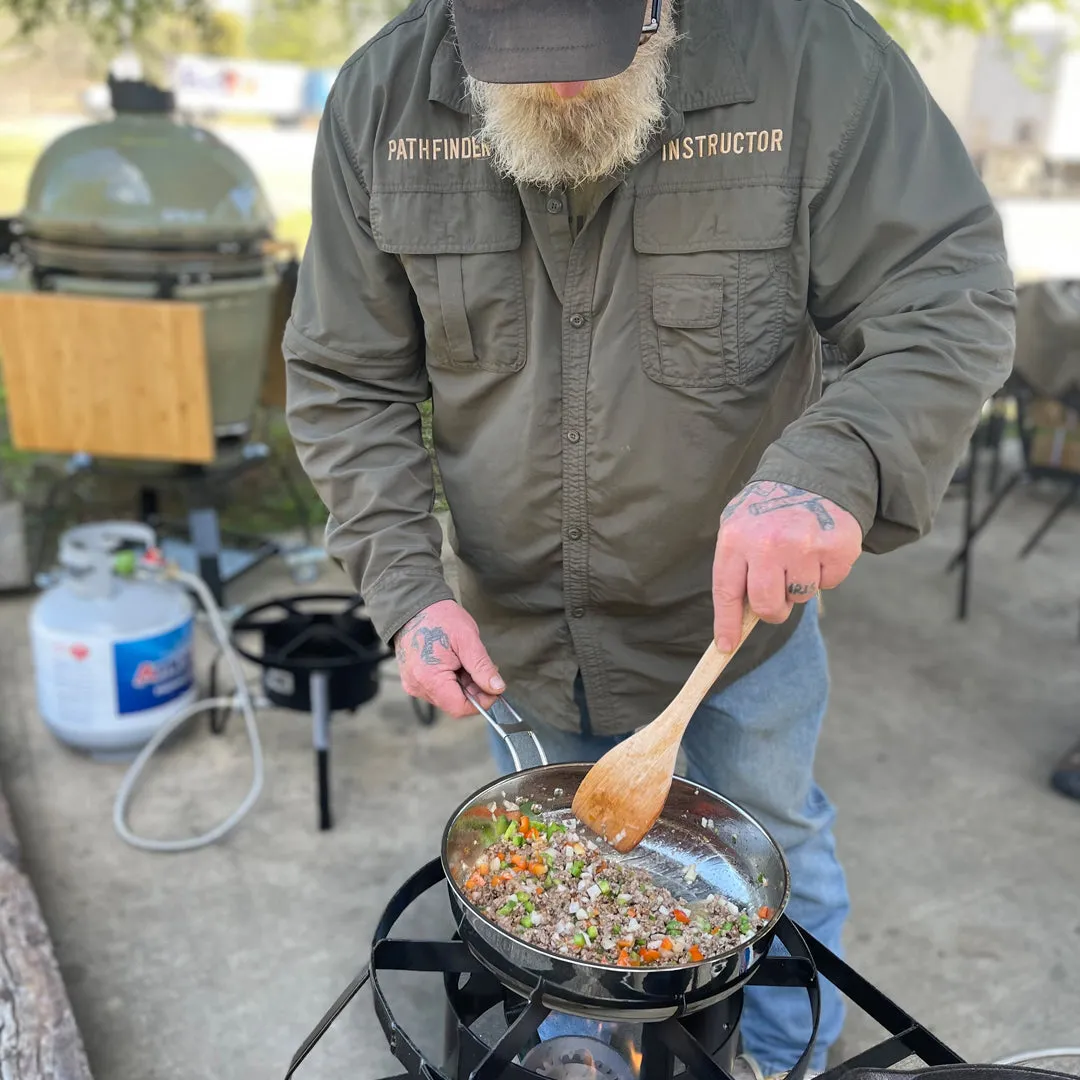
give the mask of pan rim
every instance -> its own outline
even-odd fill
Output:
[[[633,969],[579,959],[536,946],[502,929],[478,908],[467,896],[455,877],[447,857],[448,843],[453,828],[465,810],[481,801],[481,795],[512,778],[516,781],[523,777],[573,768],[591,768],[594,762],[551,762],[502,776],[476,790],[456,807],[444,828],[441,842],[440,861],[450,889],[464,910],[476,916],[501,939],[511,943],[515,947],[559,962],[572,964],[581,969],[606,973],[631,971],[672,973],[690,972],[731,959],[773,934],[789,903],[791,894],[791,873],[785,853],[772,834],[753,814],[732,800],[703,785],[679,776],[673,777],[672,786],[679,785],[708,796],[736,812],[758,829],[768,839],[779,859],[784,873],[784,886],[782,896],[766,923],[752,937],[724,952],[701,961],[679,964],[662,964]]]

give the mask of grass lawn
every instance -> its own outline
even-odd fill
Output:
[[[0,135],[0,216],[10,216],[22,209],[25,198],[27,185],[35,162],[45,144],[41,141],[22,136]]]

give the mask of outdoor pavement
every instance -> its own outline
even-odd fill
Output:
[[[848,582],[827,596],[823,622],[832,657],[835,692],[817,763],[819,779],[839,808],[838,836],[854,904],[847,943],[851,963],[966,1057],[980,1061],[1047,1046],[1080,1045],[1080,805],[1053,794],[1046,781],[1055,759],[1080,736],[1080,514],[1068,514],[1028,561],[1014,555],[1049,503],[1030,492],[1017,494],[978,547],[972,616],[965,625],[954,620],[955,581],[942,570],[958,538],[960,503],[948,500],[931,537],[894,555],[861,559]],[[254,811],[223,844],[189,855],[148,855],[127,847],[111,831],[112,802],[123,767],[88,761],[57,745],[36,717],[25,628],[31,600],[0,601],[0,771],[96,1076],[104,1080],[246,1080],[283,1076],[293,1051],[365,959],[376,916],[404,877],[437,854],[442,827],[458,801],[492,777],[482,723],[444,721],[421,729],[389,663],[378,701],[334,724],[334,831],[317,832],[309,725],[305,717],[269,711],[259,721],[267,759],[267,785]],[[201,727],[161,757],[134,815],[137,828],[162,837],[210,827],[242,798],[250,772],[242,725],[234,721],[222,739]],[[387,1052],[364,990],[297,1077],[367,1080],[400,1071]],[[437,976],[396,981],[404,1021],[433,1050],[441,1037]],[[233,590],[233,603],[293,587],[283,573],[268,565]],[[880,1035],[865,1019],[852,1014],[841,1050],[852,1054]],[[442,931],[448,919],[437,897],[407,929],[424,936]],[[338,583],[329,571],[314,589]]]

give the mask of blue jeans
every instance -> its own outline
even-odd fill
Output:
[[[816,601],[811,601],[795,633],[780,651],[723,691],[706,698],[689,725],[683,741],[688,779],[724,795],[753,814],[778,841],[790,865],[792,888],[787,914],[840,956],[841,932],[850,906],[844,873],[836,855],[832,827],[836,812],[813,778],[815,750],[829,695],[827,659],[818,621]],[[741,1026],[743,1048],[758,1060],[766,1076],[791,1068],[810,1039],[810,1011],[803,989],[749,986],[746,991]],[[537,726],[537,734],[550,762],[593,761],[626,736],[588,736]],[[821,980],[821,1021],[811,1069],[824,1070],[828,1049],[840,1035],[845,1013],[844,999],[831,983]],[[503,774],[515,771],[503,741],[491,731],[495,762]],[[552,1016],[541,1036],[552,1037],[573,1018]],[[525,765],[532,763],[519,736],[514,742]]]

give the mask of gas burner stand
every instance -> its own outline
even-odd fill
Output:
[[[542,1075],[515,1060],[538,1041],[538,1029],[551,1012],[542,977],[522,971],[519,982],[533,987],[525,997],[503,985],[461,939],[424,940],[389,937],[394,925],[414,902],[437,885],[448,885],[440,859],[433,860],[407,880],[390,901],[375,930],[369,962],[342,993],[295,1054],[285,1080],[289,1080],[334,1021],[364,985],[371,982],[375,1011],[390,1049],[406,1072],[386,1080],[543,1080]],[[915,1054],[928,1066],[963,1065],[963,1059],[804,930],[784,916],[775,931],[790,955],[763,959],[750,980],[754,984],[805,988],[811,1005],[814,1036],[788,1078],[802,1080],[817,1035],[820,992],[818,976],[823,976],[889,1033],[889,1037],[824,1074],[820,1080],[835,1080],[854,1069],[886,1069]],[[673,999],[669,1016],[642,1018],[638,1080],[671,1080],[676,1074],[689,1080],[731,1080],[742,1001],[741,984],[725,998],[699,1011],[686,1013],[685,1004]],[[431,1061],[395,1019],[379,977],[388,971],[432,972],[442,974],[447,998],[447,1066]],[[478,1019],[500,1006],[508,1026],[492,1045],[472,1029]],[[599,1010],[585,1010],[593,1019],[626,1022],[625,1014],[608,1018]],[[685,1068],[676,1073],[676,1060]]]

